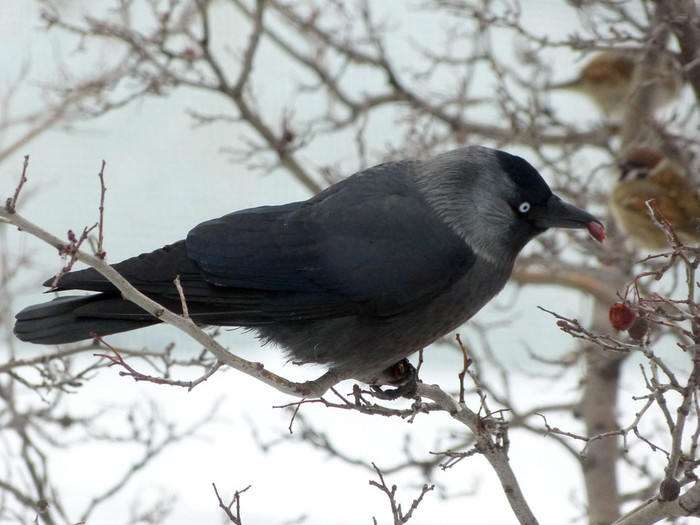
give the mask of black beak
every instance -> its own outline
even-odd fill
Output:
[[[605,238],[605,230],[603,225],[597,218],[585,211],[564,201],[556,195],[551,195],[545,206],[537,207],[534,215],[534,221],[536,226],[543,229],[556,227],[560,228],[581,229],[586,228],[594,239],[601,243]]]

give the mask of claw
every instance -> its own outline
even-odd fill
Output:
[[[382,375],[390,379],[390,384],[398,385],[395,389],[385,390],[378,385],[369,385],[374,396],[383,400],[394,400],[403,397],[410,399],[415,396],[417,385],[417,375],[415,367],[405,358],[385,370]]]

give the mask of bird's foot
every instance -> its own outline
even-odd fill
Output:
[[[394,400],[403,397],[410,399],[414,397],[417,387],[417,373],[416,369],[406,358],[388,368],[382,372],[382,378],[386,382],[382,384],[396,385],[396,388],[385,390],[380,386],[375,384],[369,386],[373,395],[378,398],[384,400]]]

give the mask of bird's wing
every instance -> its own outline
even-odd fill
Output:
[[[151,252],[136,256],[112,265],[115,270],[139,290],[145,293],[158,294],[164,293],[166,288],[176,293],[173,282],[178,275],[184,280],[192,281],[198,278],[201,280],[199,268],[186,254],[185,244],[183,240]],[[114,285],[92,267],[84,270],[75,271],[61,275],[57,283],[54,283],[54,278],[47,280],[43,285],[51,287],[51,291],[57,291],[73,289],[104,292],[116,292]]]
[[[378,176],[346,181],[308,201],[275,207],[265,207],[241,211],[199,225],[190,232],[186,241],[188,255],[201,267],[205,280],[219,287],[237,289],[242,298],[247,293],[267,292],[268,306],[288,311],[294,318],[325,317],[353,314],[393,315],[428,301],[465,273],[474,263],[475,255],[469,247],[425,202],[407,182],[380,172]]]
[[[138,289],[169,307],[179,308],[179,298],[173,282],[179,275],[192,316],[207,324],[235,324],[252,325],[282,320],[323,318],[351,315],[387,316],[399,313],[430,300],[467,272],[476,259],[473,251],[424,201],[415,188],[392,172],[391,165],[371,169],[371,176],[353,177],[304,202],[242,210],[199,225],[190,232],[186,240],[115,264],[114,268]],[[92,268],[63,275],[54,290],[78,289],[116,293],[114,286]],[[51,279],[44,284],[54,286]]]

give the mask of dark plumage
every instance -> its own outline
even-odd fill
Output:
[[[185,240],[113,265],[133,286],[171,310],[180,311],[180,301],[172,280],[179,274],[191,317],[200,324],[255,328],[263,340],[280,344],[295,362],[322,363],[342,375],[371,382],[380,372],[460,326],[486,304],[505,284],[517,255],[527,242],[550,227],[586,228],[601,242],[604,235],[602,225],[591,215],[558,199],[531,165],[519,157],[480,146],[454,150],[425,161],[403,161],[384,164],[361,171],[304,202],[242,210],[195,226]],[[79,289],[100,292],[89,296],[69,296],[29,307],[18,313],[15,332],[21,340],[45,344],[57,344],[130,330],[158,322],[131,302],[124,301],[112,285],[93,269],[62,274],[55,290]]]

